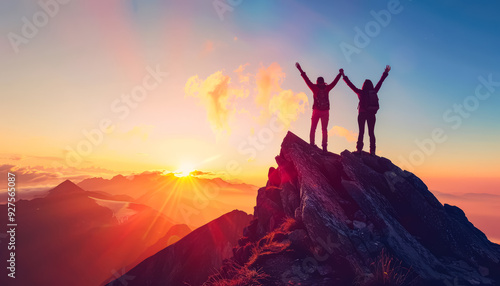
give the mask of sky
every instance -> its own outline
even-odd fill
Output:
[[[356,86],[360,87],[366,78],[377,82],[387,64],[393,67],[379,93],[380,105],[376,123],[377,153],[424,179],[430,189],[448,193],[500,193],[500,112],[500,59],[498,55],[500,19],[497,14],[500,3],[492,0],[455,2],[451,1],[311,1],[217,0],[193,1],[123,0],[94,1],[17,0],[0,2],[0,59],[1,113],[0,170],[16,170],[27,175],[26,185],[50,185],[63,178],[81,179],[87,176],[111,176],[115,174],[156,170],[177,171],[196,169],[222,176],[228,180],[241,181],[261,186],[266,183],[268,167],[277,166],[273,158],[279,154],[280,144],[288,129],[307,141],[314,98],[294,65],[299,61],[312,81],[321,75],[330,83],[342,68]],[[357,134],[357,96],[341,81],[330,93],[329,151],[354,150]],[[315,138],[320,143],[320,128]]]

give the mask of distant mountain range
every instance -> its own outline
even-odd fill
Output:
[[[165,175],[159,172],[150,172],[128,177],[117,175],[111,179],[95,178],[85,179],[77,185],[84,189],[102,192],[113,195],[124,195],[132,198],[134,202],[148,206],[160,212],[179,223],[185,224],[194,229],[226,213],[236,209],[251,213],[255,204],[255,199],[257,192],[257,187],[252,185],[239,183],[230,183],[219,178],[207,179],[194,176],[178,177],[171,173]]]
[[[150,256],[189,233],[190,229],[185,225],[176,225],[173,220],[147,206],[131,202],[127,195],[112,195],[101,192],[86,191],[69,181],[65,181],[53,189],[43,198],[39,198],[28,201],[23,200],[16,202],[16,220],[18,224],[16,231],[16,271],[18,275],[15,280],[4,275],[0,275],[0,285],[98,285],[118,272],[123,272],[134,266],[145,258]],[[0,268],[6,269],[6,247],[2,240]],[[0,205],[0,213],[7,214],[7,205]],[[5,224],[0,224],[0,231],[5,234]]]

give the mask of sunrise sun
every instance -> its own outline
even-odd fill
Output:
[[[189,163],[184,163],[180,165],[180,166],[174,173],[175,176],[180,177],[186,177],[190,175],[195,170],[193,165]]]

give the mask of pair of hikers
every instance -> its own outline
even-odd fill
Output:
[[[302,69],[298,62],[296,65],[306,83],[313,93],[314,100],[310,134],[310,144],[315,146],[315,133],[319,120],[321,120],[322,130],[322,143],[323,151],[327,153],[327,148],[328,132],[327,127],[329,119],[329,111],[330,107],[329,98],[329,91],[335,87],[341,76],[349,87],[356,93],[359,99],[358,110],[358,121],[359,133],[356,148],[358,153],[361,153],[364,144],[363,140],[365,128],[365,123],[367,123],[370,140],[370,154],[375,156],[376,144],[374,130],[376,119],[376,114],[379,108],[378,98],[377,94],[391,67],[387,65],[382,76],[374,88],[372,81],[368,79],[365,80],[362,89],[358,89],[349,79],[344,73],[344,69],[340,69],[338,74],[330,84],[326,84],[323,77],[318,77],[316,84],[312,83],[306,74]]]

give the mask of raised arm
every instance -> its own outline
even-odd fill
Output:
[[[339,80],[343,72],[343,69],[340,69],[338,74],[332,82],[328,86],[329,89],[333,89],[335,87]]]
[[[378,92],[381,87],[382,84],[388,75],[388,73],[391,69],[392,68],[388,65],[387,65],[381,78],[377,84],[375,88],[375,91]]]
[[[355,93],[360,93],[358,92],[362,91],[355,86],[354,85],[344,73],[343,69],[341,72],[341,73],[345,82]]]
[[[312,91],[314,86],[314,85],[310,80],[306,74],[302,69],[299,63],[297,61],[296,66],[299,71],[300,71],[301,75],[308,86]]]

